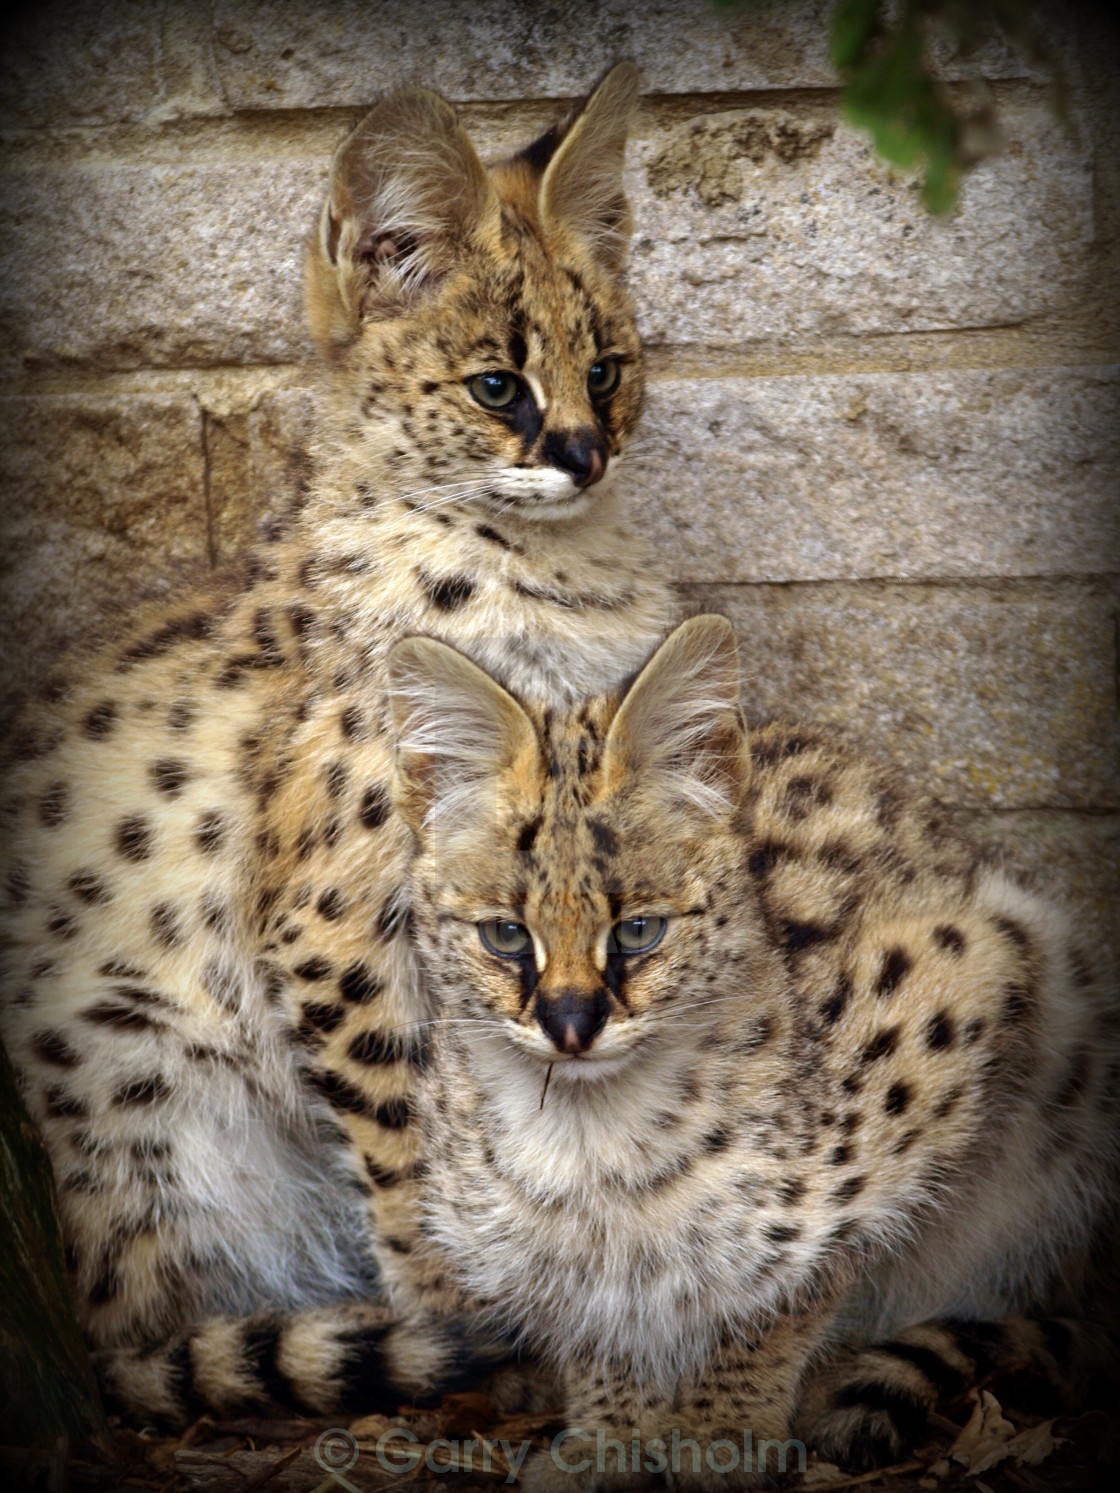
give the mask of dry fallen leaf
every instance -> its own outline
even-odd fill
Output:
[[[993,1467],[1009,1455],[1008,1444],[1016,1433],[1014,1425],[1003,1416],[1000,1404],[989,1391],[983,1390],[968,1422],[957,1438],[949,1454],[950,1458],[965,1465],[968,1474],[976,1474]]]
[[[1069,1438],[1052,1436],[1053,1418],[1035,1427],[1026,1429],[1011,1439],[1008,1444],[1008,1450],[1014,1457],[1018,1465],[1037,1465],[1047,1458],[1058,1446],[1068,1443]]]
[[[835,1483],[848,1480],[850,1475],[838,1466],[829,1462],[813,1462],[803,1475],[802,1488],[821,1488],[829,1486]]]
[[[385,1432],[404,1423],[400,1417],[393,1419],[379,1415],[369,1415],[351,1422],[348,1429],[350,1434],[355,1440],[366,1441],[375,1441]]]

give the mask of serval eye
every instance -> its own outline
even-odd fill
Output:
[[[620,368],[617,358],[604,358],[593,364],[588,376],[587,383],[588,390],[593,400],[601,400],[607,398],[615,392],[620,380]]]
[[[660,942],[666,930],[668,919],[664,917],[636,917],[622,920],[613,926],[608,941],[608,951],[626,954],[636,954],[650,951]]]
[[[517,958],[529,948],[531,941],[528,931],[523,925],[512,920],[488,919],[477,924],[482,944],[491,953],[502,958]]]
[[[520,391],[520,382],[512,373],[500,371],[484,373],[468,379],[468,388],[473,398],[486,409],[499,410],[509,407],[516,399]]]

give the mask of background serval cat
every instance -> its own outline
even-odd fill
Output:
[[[470,1355],[453,1320],[437,1335],[416,1330],[430,1293],[447,1314],[455,1307],[410,1261],[417,1141],[410,1110],[431,1004],[418,979],[402,888],[409,832],[390,810],[385,651],[404,632],[447,637],[527,697],[562,705],[608,686],[638,667],[674,615],[669,591],[611,490],[611,476],[642,404],[642,356],[620,272],[631,222],[619,182],[637,72],[618,66],[569,120],[488,172],[446,101],[414,88],[385,99],[337,149],[319,227],[306,252],[306,306],[322,356],[326,399],[315,477],[303,508],[234,576],[146,613],[125,638],[55,682],[52,701],[25,723],[5,786],[4,1037],[54,1165],[79,1312],[110,1396],[144,1417],[279,1400],[318,1410],[376,1402],[381,1381],[410,1392],[448,1383]]]

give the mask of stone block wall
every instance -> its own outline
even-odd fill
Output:
[[[8,713],[58,647],[120,608],[232,555],[296,487],[310,408],[298,266],[335,142],[379,92],[407,79],[431,83],[452,99],[484,150],[529,138],[618,57],[638,61],[645,91],[627,168],[636,221],[631,277],[651,358],[648,414],[627,466],[637,521],[654,529],[687,596],[730,614],[742,636],[752,708],[837,721],[887,755],[1048,884],[1077,897],[1095,934],[1120,952],[1120,35],[1105,6],[1064,4],[1047,33],[1067,81],[1068,124],[1054,118],[1042,72],[994,41],[964,65],[943,54],[946,79],[979,73],[994,90],[1007,150],[967,180],[959,208],[946,222],[928,219],[912,182],[884,167],[840,117],[826,43],[831,0],[770,0],[723,13],[706,0],[421,0],[408,7],[376,0],[43,0],[6,22],[0,69],[0,412],[2,699]]]

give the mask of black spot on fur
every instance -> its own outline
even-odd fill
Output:
[[[66,1068],[74,1068],[80,1061],[79,1054],[70,1047],[60,1033],[49,1030],[35,1034],[31,1041],[32,1050],[40,1061],[48,1065]]]
[[[119,1294],[120,1284],[116,1271],[111,1265],[106,1265],[99,1273],[90,1289],[88,1299],[91,1304],[97,1306],[106,1304],[112,1300]]]
[[[86,870],[73,873],[68,879],[67,884],[70,891],[82,902],[91,905],[104,904],[110,900],[110,895],[104,883],[94,872]]]
[[[728,1148],[734,1140],[734,1132],[728,1128],[720,1126],[707,1133],[702,1139],[701,1144],[706,1154],[718,1154]]]
[[[897,1048],[900,1029],[896,1026],[880,1030],[864,1047],[861,1054],[861,1064],[867,1066],[893,1053]]]
[[[937,946],[956,957],[960,957],[964,951],[966,942],[963,934],[957,927],[947,924],[939,924],[933,930],[932,937]]]
[[[301,1034],[321,1033],[328,1034],[338,1028],[345,1016],[345,1008],[336,1004],[324,1002],[318,1002],[305,1005],[301,1011],[300,1028]]]
[[[49,828],[55,828],[61,825],[69,815],[70,797],[68,786],[61,782],[55,782],[45,792],[39,804],[39,817],[42,824]]]
[[[116,666],[117,672],[126,672],[136,662],[161,656],[179,642],[201,640],[209,636],[213,627],[212,619],[204,613],[198,612],[184,617],[171,620],[125,650]]]
[[[56,906],[51,908],[51,914],[46,923],[48,932],[60,939],[67,940],[72,938],[76,935],[79,926],[76,919],[62,908]]]
[[[171,797],[177,796],[190,775],[186,764],[181,761],[170,759],[164,759],[152,763],[149,768],[149,775],[157,791]]]
[[[195,715],[195,708],[187,702],[177,701],[172,705],[168,715],[168,726],[173,730],[179,731],[186,730],[193,722]]]
[[[88,712],[83,721],[83,729],[86,735],[95,739],[105,737],[112,729],[117,719],[117,707],[113,701],[102,701]]]
[[[879,974],[875,986],[875,994],[882,999],[886,999],[895,994],[906,975],[912,967],[912,961],[902,948],[894,947],[884,953]]]
[[[347,1056],[361,1065],[374,1066],[392,1063],[404,1055],[404,1046],[394,1036],[374,1030],[369,1030],[356,1035],[347,1048]]]
[[[781,936],[786,954],[796,954],[823,942],[834,936],[831,931],[822,925],[814,923],[802,923],[789,921],[781,925]]]
[[[905,1112],[909,1105],[911,1097],[911,1092],[909,1086],[900,1082],[892,1085],[888,1090],[884,1103],[884,1111],[891,1115],[899,1115]]]
[[[84,1103],[71,1094],[60,1085],[54,1085],[47,1089],[44,1097],[47,1116],[52,1118],[69,1119],[88,1119],[88,1110]]]
[[[136,1006],[113,1000],[104,1000],[89,1008],[81,1013],[82,1019],[92,1024],[133,1031],[154,1030],[157,1025],[145,1012]]]
[[[612,857],[617,855],[619,846],[617,836],[610,826],[596,818],[592,817],[587,820],[590,832],[597,848],[602,854]]]
[[[310,982],[319,982],[331,977],[334,968],[329,961],[322,956],[314,955],[293,968],[293,973],[301,979]]]
[[[771,1243],[784,1243],[791,1242],[799,1238],[803,1232],[801,1226],[796,1224],[770,1223],[764,1229],[764,1237]]]
[[[225,838],[225,820],[217,809],[208,809],[199,821],[194,832],[194,843],[204,855],[214,855],[221,847]]]
[[[30,877],[25,867],[16,864],[9,872],[5,885],[9,902],[14,907],[20,907],[26,903],[30,887]]]
[[[141,1107],[153,1104],[167,1097],[170,1091],[166,1082],[161,1075],[157,1074],[150,1077],[131,1080],[119,1086],[114,1092],[112,1103],[118,1107]]]
[[[383,983],[377,979],[365,964],[356,963],[346,968],[339,981],[340,993],[346,1001],[352,1004],[369,1004],[381,994],[384,988]]]
[[[147,820],[140,815],[132,815],[118,822],[115,833],[115,842],[118,853],[125,859],[134,862],[141,862],[150,858],[152,851],[152,830]]]
[[[820,861],[829,869],[848,875],[856,873],[862,865],[861,858],[841,841],[833,841],[821,847],[819,854]]]
[[[786,788],[782,806],[786,816],[797,821],[805,820],[815,807],[829,804],[833,797],[832,787],[825,781],[804,775],[791,779]]]
[[[845,1142],[834,1147],[827,1159],[828,1164],[832,1166],[841,1166],[850,1161],[853,1153],[850,1145]]]
[[[384,1128],[392,1130],[399,1130],[407,1127],[411,1118],[411,1110],[407,1100],[402,1098],[387,1101],[376,1106],[373,1112],[373,1118]]]
[[[381,784],[371,784],[364,790],[358,812],[359,821],[368,829],[376,830],[385,823],[391,812],[391,803],[387,790]]]
[[[507,551],[511,549],[511,543],[499,532],[486,524],[477,524],[474,531],[481,537]]]
[[[331,887],[322,892],[316,904],[319,914],[328,921],[336,921],[342,916],[345,910],[345,899],[341,890],[335,887]]]
[[[832,995],[820,1008],[821,1017],[828,1025],[834,1025],[841,1017],[851,996],[852,987],[850,978],[846,973],[842,973],[838,979]]]
[[[806,1191],[806,1185],[803,1180],[796,1178],[785,1181],[778,1187],[776,1195],[779,1202],[784,1206],[794,1206],[802,1200]]]
[[[521,853],[527,853],[531,852],[541,825],[541,820],[538,816],[522,824],[517,840],[517,850]]]
[[[161,903],[153,907],[150,916],[150,923],[153,935],[162,946],[169,949],[178,946],[183,940],[183,934],[180,926],[178,910],[172,903]]]
[[[341,713],[339,724],[342,736],[349,741],[355,739],[362,733],[364,721],[363,713],[360,707],[355,705],[348,705]]]
[[[847,1179],[834,1189],[830,1195],[831,1200],[841,1204],[851,1201],[862,1192],[866,1184],[866,1178],[861,1175]]]
[[[467,603],[474,594],[476,587],[475,582],[468,576],[455,576],[435,577],[422,568],[417,573],[417,577],[431,604],[439,611],[450,612],[457,610]]]
[[[751,875],[760,878],[767,876],[782,858],[790,854],[790,846],[771,841],[763,844],[749,857],[748,866]]]
[[[947,1011],[941,1011],[930,1017],[927,1023],[925,1040],[928,1048],[932,1051],[944,1050],[952,1046],[955,1039],[956,1030],[954,1021]]]
[[[308,1077],[308,1082],[332,1107],[347,1113],[373,1117],[372,1107],[360,1090],[333,1071],[324,1070],[311,1073]]]
[[[992,919],[993,925],[1005,937],[1025,956],[1029,957],[1032,951],[1032,945],[1031,940],[1025,929],[1017,922],[1009,918],[1001,916]]]
[[[324,774],[328,796],[334,799],[341,797],[345,790],[349,775],[348,766],[344,762],[336,761],[327,765]]]

